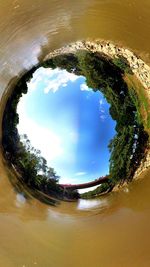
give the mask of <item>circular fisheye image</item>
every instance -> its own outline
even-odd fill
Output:
[[[129,62],[123,54],[117,54],[112,58],[107,54],[101,53],[97,51],[88,51],[85,49],[75,49],[74,53],[59,53],[54,55],[22,76],[13,91],[6,105],[3,120],[3,137],[2,141],[6,159],[12,164],[20,180],[35,193],[36,192],[44,194],[46,198],[53,197],[60,200],[72,201],[81,198],[90,198],[111,192],[116,187],[132,181],[136,172],[145,156],[148,149],[148,140],[149,138],[147,124],[143,117],[139,97],[139,93],[137,86],[145,87],[141,84],[136,85],[137,79]],[[111,44],[105,44],[110,48]]]
[[[149,227],[150,215],[150,75],[150,1],[128,0],[124,1],[112,0],[78,0],[74,1],[64,0],[0,0],[0,267],[150,267],[149,249],[150,245],[150,231]]]

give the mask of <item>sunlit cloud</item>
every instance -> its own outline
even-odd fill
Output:
[[[101,115],[100,116],[101,121],[105,121],[107,117],[107,116],[103,114]]]
[[[83,91],[92,91],[92,89],[91,89],[84,83],[80,85],[80,90]]]
[[[99,101],[99,109],[101,113],[105,113],[105,103],[103,99],[101,98]]]
[[[101,98],[99,102],[100,106],[103,105],[104,105],[104,100],[102,99]]]
[[[42,76],[34,76],[28,84],[27,82],[28,86],[28,89],[32,91],[36,90],[38,83],[42,81]]]
[[[89,90],[88,86],[84,83],[80,85],[81,92],[82,91],[89,91]]]
[[[100,118],[103,123],[107,118],[107,115],[105,109],[105,103],[104,99],[101,98],[99,101],[99,104]]]
[[[42,81],[42,83],[45,85],[44,90],[45,95],[51,91],[55,93],[56,91],[62,87],[66,87],[68,82],[74,82],[78,79],[82,77],[80,76],[78,76],[72,73],[67,72],[66,70],[62,70],[58,68],[54,69],[49,68],[45,68],[41,67],[35,72],[32,79],[31,80],[28,84],[28,86],[29,90],[33,90],[32,91],[36,89],[38,85],[38,83]]]
[[[48,86],[44,88],[44,93],[48,94],[50,90],[51,91],[55,93],[60,87],[66,87],[68,82],[75,82],[78,78],[79,80],[80,76],[78,76],[72,73],[70,73],[65,70],[61,70],[58,68],[55,69],[50,71],[52,72],[49,74],[49,78],[50,80]]]
[[[67,83],[66,83],[61,86],[65,87],[67,86]]]

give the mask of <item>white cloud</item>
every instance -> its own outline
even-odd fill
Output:
[[[100,114],[100,118],[103,122],[107,117],[107,116],[102,114],[101,116]]]
[[[44,93],[49,93],[49,91],[56,92],[62,85],[62,87],[66,87],[68,82],[74,82],[78,79],[82,77],[80,76],[78,76],[72,73],[67,72],[66,70],[62,70],[58,68],[54,69],[49,68],[45,68],[41,67],[33,74],[33,78],[31,80],[28,84],[29,91],[30,90],[35,90],[37,87],[38,83],[42,81],[44,85],[45,84],[46,85],[44,89]]]
[[[88,174],[85,172],[78,172],[74,174],[77,176],[82,176]]]
[[[65,87],[67,86],[67,83],[66,83],[61,86]]]
[[[42,81],[42,77],[40,76],[36,77],[35,75],[35,77],[31,79],[31,81],[27,83],[28,85],[28,89],[32,91],[36,90],[37,86],[40,81]]]
[[[46,94],[50,91],[54,92],[55,93],[62,85],[62,87],[66,87],[68,82],[75,82],[78,78],[79,80],[80,76],[78,76],[72,73],[70,73],[65,70],[61,70],[58,68],[55,69],[50,71],[52,72],[49,73],[49,82],[47,86],[47,87],[44,88],[44,93],[46,93]]]
[[[93,91],[84,83],[80,85],[80,90],[83,91]]]
[[[100,112],[105,113],[105,108],[104,110],[105,104],[104,98],[103,100],[102,97],[99,101],[99,106]]]
[[[101,114],[102,113],[105,113],[105,110],[104,109],[100,109]]]
[[[106,111],[104,107],[105,107],[105,104],[104,99],[101,98],[99,101],[99,105],[100,117],[101,121],[105,121],[105,120],[107,117]]]
[[[104,103],[103,99],[100,99],[99,103],[101,107],[101,105],[104,105]]]

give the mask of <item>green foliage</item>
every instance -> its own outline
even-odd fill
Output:
[[[41,64],[41,66],[46,68],[50,68],[54,69],[55,68],[59,68],[67,70],[69,72],[76,72],[74,73],[79,74],[80,69],[79,68],[78,59],[74,54],[70,53],[68,54],[64,54],[60,56],[56,56],[50,59],[49,59]]]
[[[118,67],[124,72],[128,74],[133,74],[133,73],[130,67],[126,58],[122,56],[117,57],[119,58],[114,58],[113,61],[114,64]]]
[[[54,59],[48,59],[48,60],[42,63],[42,67],[47,68],[52,68],[52,69],[56,68],[56,66],[53,60]]]
[[[94,197],[95,197],[104,193],[107,193],[111,191],[113,187],[111,183],[109,182],[105,183],[104,183],[99,186],[95,189],[84,193],[82,195],[81,193],[81,198],[88,199]]]

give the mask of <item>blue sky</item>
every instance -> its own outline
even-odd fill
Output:
[[[109,173],[109,159],[110,155],[107,147],[110,140],[115,134],[115,123],[109,115],[109,105],[100,92],[93,92],[86,84],[84,76],[77,76],[64,70],[57,69],[53,70],[49,69],[39,68],[34,74],[33,78],[28,85],[29,90],[27,94],[22,97],[18,106],[18,111],[20,120],[18,128],[20,134],[26,133],[34,147],[40,149],[42,154],[47,160],[49,166],[54,167],[57,173],[61,176],[60,183],[79,183],[92,180]]]

